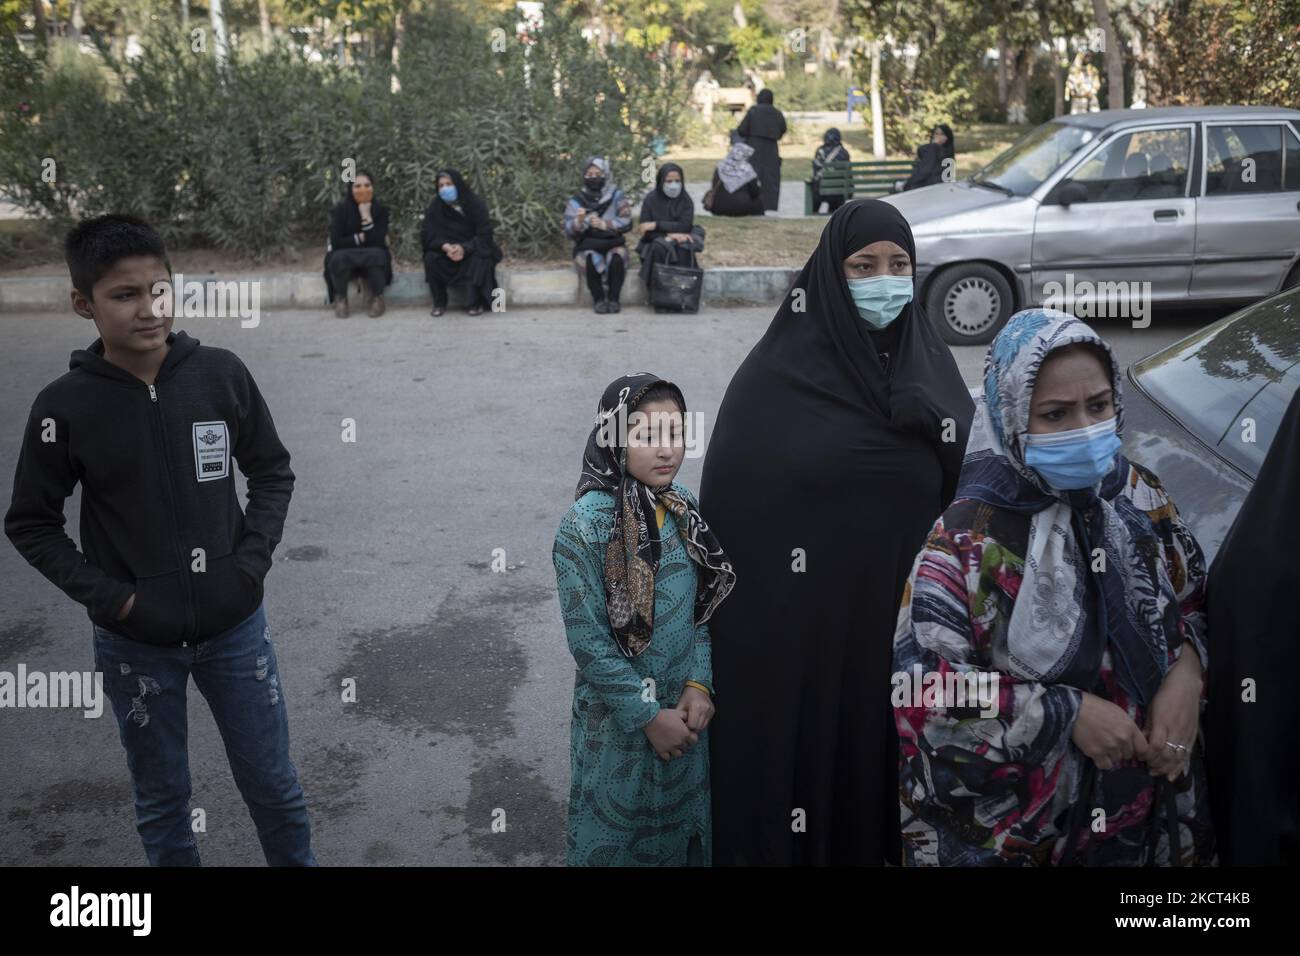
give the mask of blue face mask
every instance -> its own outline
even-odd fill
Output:
[[[882,329],[889,325],[913,298],[913,276],[875,276],[873,277],[847,279],[848,288],[860,315],[867,323],[877,329]]]
[[[449,185],[438,188],[438,194],[441,199],[446,202],[452,202],[456,201],[458,194],[456,187],[453,185]]]
[[[1112,418],[1087,427],[1060,432],[1025,434],[1025,463],[1036,471],[1053,488],[1059,490],[1079,490],[1093,487],[1110,471],[1122,443],[1116,432],[1117,418]]]
[[[679,181],[666,182],[663,186],[663,192],[670,198],[676,198],[682,193],[682,183]]]

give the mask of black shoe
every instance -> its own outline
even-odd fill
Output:
[[[610,307],[610,303],[604,300],[600,300],[595,303],[594,308],[595,313],[600,314],[606,314],[611,311]]]
[[[621,309],[620,303],[616,300],[609,300],[606,311],[609,313],[619,313]]]

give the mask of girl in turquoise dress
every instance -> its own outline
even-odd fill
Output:
[[[644,372],[619,378],[604,391],[587,448],[574,503],[560,524],[553,550],[559,597],[569,648],[577,664],[571,728],[571,783],[566,856],[570,866],[710,865],[711,837],[707,726],[714,712],[708,618],[735,583],[731,565],[700,513],[694,494],[672,480],[682,463],[685,401],[676,385]]]

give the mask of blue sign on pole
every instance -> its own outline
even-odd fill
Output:
[[[850,87],[847,96],[847,123],[851,124],[853,120],[853,110],[855,104],[867,104],[867,98],[861,87]],[[865,119],[865,108],[863,111]]]

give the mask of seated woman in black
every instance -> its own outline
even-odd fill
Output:
[[[436,176],[438,194],[426,211],[421,230],[425,274],[433,298],[432,315],[439,316],[445,312],[448,302],[448,287],[455,284],[465,284],[468,315],[479,315],[490,301],[496,285],[495,264],[502,260],[502,251],[495,241],[487,206],[467,185],[458,170],[442,169]]]
[[[695,254],[703,249],[704,229],[694,222],[694,203],[685,189],[682,168],[674,163],[666,163],[658,169],[655,188],[645,196],[641,210],[637,251],[641,260],[640,275],[649,290],[654,264],[659,263],[697,268]],[[664,307],[656,307],[655,312],[671,311]]]
[[[848,162],[852,160],[849,151],[843,146],[840,131],[835,128],[829,128],[824,135],[823,143],[815,152],[812,162],[812,207],[814,213],[819,213],[822,202],[827,203],[829,212],[834,213],[846,200],[844,195],[835,193],[823,196],[820,191],[821,181],[827,164],[831,162]]]
[[[939,124],[932,129],[931,142],[923,145],[918,149],[917,158],[912,174],[902,187],[904,191],[944,182],[945,160],[955,160],[955,141],[950,127],[945,124]],[[955,175],[955,170],[950,177]]]
[[[336,317],[345,318],[349,315],[347,286],[354,274],[361,273],[365,276],[370,294],[369,316],[379,317],[385,310],[383,291],[393,278],[391,255],[387,245],[389,210],[374,198],[373,178],[367,172],[359,171],[332,213],[324,269],[328,300],[334,303]]]
[[[762,187],[756,171],[749,161],[754,153],[754,148],[740,141],[738,135],[733,134],[733,142],[726,157],[718,163],[713,175],[711,187],[706,197],[705,208],[715,216],[736,216],[765,215],[762,200]]]

